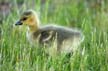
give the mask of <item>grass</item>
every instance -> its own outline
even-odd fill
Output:
[[[45,6],[43,10],[41,10],[40,15],[40,19],[42,23],[50,23],[54,22],[55,23],[60,23],[56,25],[61,25],[70,27],[76,27],[81,29],[82,30],[85,37],[85,39],[84,41],[79,48],[70,58],[66,56],[63,55],[52,58],[44,53],[42,49],[36,47],[39,47],[38,44],[34,47],[29,44],[26,38],[25,31],[26,33],[26,27],[19,29],[19,27],[14,27],[12,26],[17,20],[19,16],[19,9],[15,8],[7,18],[7,19],[3,21],[3,25],[0,25],[3,31],[2,38],[0,41],[0,71],[108,71],[108,29],[102,24],[107,25],[104,23],[108,23],[106,20],[107,18],[105,14],[107,13],[103,11],[103,6],[101,7],[102,9],[101,11],[96,10],[95,18],[94,19],[94,14],[92,9],[88,7],[85,6],[83,2],[82,2],[79,4],[75,1],[70,2],[70,4],[58,7],[53,10],[53,12],[48,9],[49,5],[48,1]],[[36,2],[39,4],[36,4],[36,10],[38,9],[39,11],[40,7],[39,2]],[[98,12],[99,14],[99,15],[97,14]],[[99,26],[98,24],[99,21]]]

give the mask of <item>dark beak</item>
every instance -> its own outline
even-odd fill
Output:
[[[21,21],[17,21],[15,25],[22,25],[23,23]]]

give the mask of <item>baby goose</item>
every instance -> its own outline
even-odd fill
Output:
[[[74,50],[74,46],[76,48],[77,45],[83,40],[83,36],[81,32],[80,31],[69,28],[64,27],[60,26],[52,25],[40,26],[39,18],[38,17],[35,11],[31,10],[28,10],[26,11],[22,14],[20,20],[14,25],[27,25],[28,27],[27,33],[27,37],[30,42],[30,43],[35,44],[37,42],[39,42],[39,44],[47,44],[49,45],[52,41],[56,40],[57,48],[57,52],[61,52],[60,53],[64,52],[68,53]]]

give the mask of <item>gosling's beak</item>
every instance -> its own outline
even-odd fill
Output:
[[[20,20],[18,21],[17,21],[15,25],[22,25],[23,24]]]

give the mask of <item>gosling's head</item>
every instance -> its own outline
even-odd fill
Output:
[[[39,25],[39,22],[38,17],[35,11],[33,10],[28,10],[24,12],[23,13],[20,17],[20,18],[16,23],[15,25],[25,25],[30,26]]]

